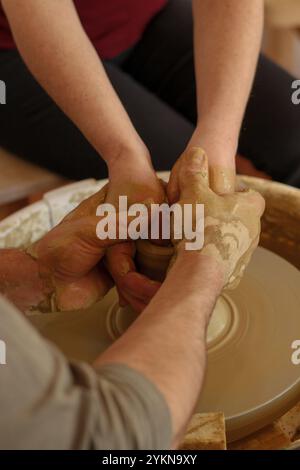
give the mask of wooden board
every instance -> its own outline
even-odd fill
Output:
[[[64,179],[57,175],[37,166],[22,160],[0,148],[0,205],[6,204],[26,198],[31,194],[52,189],[66,182]]]
[[[194,415],[188,427],[184,438],[179,447],[180,450],[226,450],[225,420],[223,413],[210,413],[200,414],[200,413]]]
[[[224,450],[227,448],[230,450],[275,450],[300,448],[300,402],[272,424],[238,441],[232,443],[226,444],[225,426],[224,417],[222,413],[195,414],[192,419],[189,425],[185,436],[179,448],[183,450]]]
[[[235,442],[228,444],[228,450],[277,450],[286,448],[290,446],[291,442],[289,438],[283,433],[281,429],[272,424],[253,434],[247,437]]]

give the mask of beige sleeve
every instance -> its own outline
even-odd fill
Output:
[[[169,448],[171,444],[171,421],[169,411],[164,399],[155,386],[139,373],[123,365],[114,364],[105,366],[96,370],[84,363],[69,363],[59,351],[41,337],[18,311],[4,300],[0,298],[0,340],[5,341],[7,361],[6,365],[0,365],[0,408],[1,412],[0,427],[0,449],[162,449]]]

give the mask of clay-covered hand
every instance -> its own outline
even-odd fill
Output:
[[[100,218],[96,216],[96,208],[104,201],[107,187],[103,190],[84,201],[57,226],[48,233],[40,240],[29,247],[27,251],[15,249],[0,250],[0,292],[13,302],[21,311],[25,312],[37,308],[44,311],[55,310],[70,310],[87,307],[103,297],[107,291],[112,285],[112,281],[107,273],[102,261],[105,250],[113,241],[102,241],[97,238],[96,227]]]
[[[113,285],[113,281],[107,271],[106,263],[113,267],[112,272],[122,274],[127,279],[126,273],[134,269],[130,256],[134,254],[132,243],[126,240],[110,239],[102,240],[98,238],[96,229],[100,219],[96,214],[98,206],[107,202],[113,203],[114,198],[109,195],[109,186],[107,185],[100,191],[82,202],[76,209],[66,216],[60,224],[55,227],[40,240],[28,248],[27,252],[38,264],[38,268],[43,285],[47,287],[47,292],[51,292],[52,308],[63,311],[87,308],[102,298]],[[124,286],[129,290],[137,285],[144,289],[150,298],[154,295],[153,290],[157,291],[157,287],[143,276],[138,276],[138,279],[134,279],[130,276]],[[108,261],[104,262],[104,256],[112,246],[119,247],[117,251],[108,253]],[[128,225],[132,218],[128,217]],[[121,264],[128,263],[128,267]],[[147,293],[148,282],[150,286]]]
[[[106,261],[108,269],[116,285],[119,296],[119,301],[122,306],[131,305],[135,311],[140,312],[145,308],[160,287],[160,284],[149,280],[147,277],[137,272],[134,261],[135,251],[135,245],[132,241],[131,243],[121,243],[110,248],[106,254]],[[159,204],[165,201],[166,197],[164,188],[161,182],[157,177],[150,161],[144,163],[143,168],[130,174],[126,174],[126,168],[121,172],[117,172],[115,176],[110,179],[109,189],[106,202],[118,205],[119,196],[127,196],[128,207],[133,204],[138,203],[155,203]]]
[[[86,308],[102,298],[113,284],[103,264],[103,258],[106,250],[110,244],[117,241],[99,240],[96,234],[96,229],[99,219],[96,215],[97,207],[104,202],[107,192],[107,185],[102,190],[83,201],[77,208],[70,213],[56,226],[40,240],[29,247],[26,252],[37,261],[40,275],[44,283],[48,284],[48,290],[52,292],[52,308],[59,310],[73,310],[81,308]],[[45,304],[45,309],[49,308]]]
[[[136,273],[132,258],[135,250],[133,243],[129,241],[108,239],[100,240],[97,236],[96,228],[100,218],[96,215],[97,209],[103,203],[113,203],[118,212],[117,198],[114,185],[108,184],[100,191],[82,202],[76,209],[66,216],[60,224],[55,227],[40,240],[28,248],[27,252],[38,264],[38,271],[43,283],[44,289],[47,293],[45,309],[49,308],[48,301],[51,297],[51,308],[63,311],[87,308],[102,298],[115,283],[122,293],[125,302],[130,304],[137,310],[142,310],[159,288],[159,284],[151,282],[146,277]],[[157,198],[153,197],[153,188],[147,188],[144,184],[140,187],[133,185],[124,186],[120,185],[119,189],[121,195],[128,195],[128,204],[136,202],[139,195],[139,201],[149,203],[152,197],[156,200],[166,196],[163,189],[157,179]],[[127,217],[128,225],[132,218]],[[39,308],[44,307],[40,303]],[[108,268],[112,276],[109,275]]]
[[[201,148],[193,148],[183,154],[178,162],[176,175],[171,175],[168,189],[172,191],[175,177],[180,194],[178,203],[182,206],[187,203],[197,204],[204,204],[204,244],[200,254],[214,258],[219,264],[223,271],[225,288],[235,288],[241,278],[246,267],[250,260],[251,256],[258,244],[261,227],[260,222],[265,206],[264,200],[260,194],[250,189],[242,192],[236,192],[232,194],[222,195],[217,194],[209,188],[209,174],[207,156]],[[185,249],[186,239],[181,240],[173,240],[177,251]]]

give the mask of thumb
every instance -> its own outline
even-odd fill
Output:
[[[204,150],[197,147],[193,147],[184,154],[180,171],[179,176],[180,197],[183,199],[187,199],[194,196],[197,191],[201,188],[209,188],[209,178],[208,161],[207,156]]]
[[[236,179],[236,175],[235,168],[233,167],[214,166],[210,166],[209,172],[210,188],[216,193],[220,195],[235,193]]]

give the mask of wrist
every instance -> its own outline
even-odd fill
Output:
[[[204,334],[208,325],[217,300],[221,293],[224,285],[224,278],[221,266],[211,257],[203,255],[200,252],[183,250],[178,252],[175,262],[170,271],[166,280],[161,289],[169,287],[170,292],[167,297],[177,304],[181,310],[184,308],[185,315],[197,319],[197,323],[199,327],[202,321],[203,329]],[[183,302],[186,307],[181,306]]]
[[[235,161],[238,145],[238,133],[234,130],[229,130],[223,126],[207,121],[203,121],[198,124],[194,132],[188,145],[188,148],[193,147],[201,147],[207,153],[210,166],[221,166],[231,168],[235,168]]]
[[[142,172],[146,168],[152,167],[150,155],[148,150],[145,144],[141,141],[137,140],[138,141],[129,142],[124,145],[120,145],[110,156],[106,161],[108,166],[109,176],[110,180],[118,178],[119,180],[120,176],[132,175],[132,170],[135,174],[140,171]]]
[[[180,267],[181,270],[184,265],[185,269],[189,270],[190,274],[189,276],[193,276],[198,279],[200,278],[205,279],[208,285],[212,292],[219,296],[224,286],[224,272],[222,264],[212,256],[204,254],[200,251],[196,251],[178,250],[178,253],[175,264]]]

